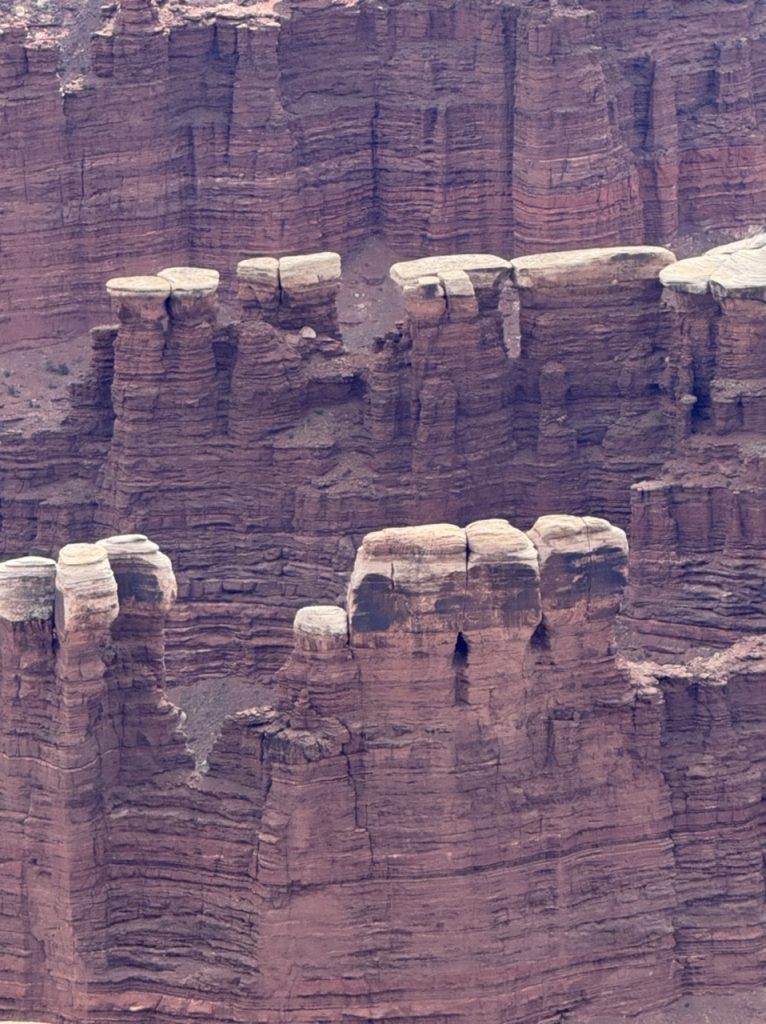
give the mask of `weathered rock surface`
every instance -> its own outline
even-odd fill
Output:
[[[676,446],[662,473],[634,485],[632,523],[634,565],[630,606],[631,625],[651,651],[672,655],[700,645],[726,647],[746,634],[759,634],[764,629],[763,578],[763,440],[765,387],[761,351],[766,272],[766,249],[761,235],[739,244],[721,247],[697,258],[681,261],[664,269],[660,275],[674,335],[672,376],[677,411]],[[655,601],[659,589],[663,600]]]
[[[607,1006],[616,1021],[637,1007],[666,1004],[679,992],[680,974],[674,951],[670,803],[659,765],[661,695],[636,687],[614,661],[611,637],[628,564],[625,534],[602,519],[547,515],[527,535],[502,520],[378,531],[363,539],[349,587],[347,607],[307,607],[295,617],[295,649],[275,682],[275,707],[245,710],[227,719],[201,773],[191,769],[173,711],[162,699],[162,626],[174,585],[169,563],[146,538],[131,536],[63,549],[56,587],[68,618],[58,652],[50,645],[51,618],[29,620],[43,605],[29,589],[30,575],[52,590],[36,561],[0,571],[0,605],[23,578],[29,615],[3,625],[3,686],[10,687],[21,658],[27,701],[55,698],[22,718],[2,721],[5,767],[3,856],[14,866],[2,881],[22,927],[9,932],[0,983],[0,1003],[8,1012],[56,1013],[64,1020],[119,1020],[126,1012],[147,1019],[336,1021],[339,1015],[378,1017],[528,1022]],[[43,760],[52,730],[62,748],[50,765]],[[10,779],[35,787],[31,795],[6,786]],[[20,813],[32,796],[41,816]],[[44,816],[55,812],[55,839]]]
[[[765,14],[757,0],[720,4],[698,0],[679,15],[669,0],[625,8],[602,0],[561,4],[542,0],[407,0],[403,3],[331,2],[238,5],[125,2],[101,7],[80,3],[71,36],[59,45],[54,17],[42,24],[45,5],[18,4],[30,27],[5,13],[0,38],[0,90],[5,144],[0,159],[0,320],[4,348],[87,328],[103,310],[103,278],[153,270],[161,263],[230,266],[245,257],[331,249],[346,255],[375,231],[403,258],[448,250],[490,250],[509,256],[564,247],[673,242],[681,234],[749,228],[763,219],[764,102]]]
[[[61,548],[56,612],[52,562],[33,555],[0,566],[2,690],[0,797],[10,867],[0,890],[7,958],[0,962],[0,1007],[11,1012],[119,1022],[130,1011],[152,1020],[337,1022],[338,1015],[539,1023],[570,1013],[592,1023],[668,1006],[679,994],[753,988],[763,983],[766,941],[762,848],[762,512],[761,508],[763,245],[759,237],[678,263],[667,249],[642,245],[513,258],[471,253],[397,263],[391,271],[406,317],[392,332],[350,353],[337,326],[338,258],[330,253],[239,261],[240,311],[220,313],[217,272],[187,266],[109,282],[118,324],[94,330],[93,374],[72,389],[70,417],[59,431],[9,438],[2,452],[2,542],[8,554],[55,549],[69,538],[123,531],[103,542]],[[166,615],[170,681],[233,713],[194,758],[178,729],[179,712],[163,698]],[[632,529],[631,578],[616,661],[613,631],[625,579],[626,539],[611,519]],[[175,557],[180,603],[169,561],[143,536],[123,532],[146,526]],[[471,526],[390,527],[389,523],[471,521]]]
[[[215,272],[181,267],[152,276],[108,281],[120,325],[94,333],[94,368],[89,384],[75,392],[69,424],[46,443],[47,471],[33,471],[41,440],[21,441],[0,457],[6,475],[2,540],[8,553],[56,548],[71,527],[100,532],[146,529],[174,554],[181,598],[170,633],[171,674],[218,686],[222,675],[242,679],[274,671],[286,653],[291,619],[301,602],[336,601],[363,534],[392,522],[465,521],[507,510],[528,526],[543,508],[567,508],[627,522],[630,484],[659,470],[672,451],[674,406],[666,396],[670,339],[657,274],[674,259],[665,248],[629,247],[514,259],[470,254],[399,263],[391,270],[405,309],[405,323],[371,344],[348,353],[337,326],[338,257],[327,253],[280,259],[252,258],[238,264],[241,305],[238,318],[219,317]],[[62,465],[52,474],[49,464],[60,450]]]

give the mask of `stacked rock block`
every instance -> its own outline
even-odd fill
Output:
[[[536,435],[534,465],[538,507],[590,507],[626,523],[629,506],[628,487],[648,465],[660,467],[672,448],[671,409],[667,368],[671,341],[660,305],[659,272],[676,258],[667,250],[648,246],[564,252],[512,259],[512,279],[519,307],[520,350],[513,396]]]
[[[505,507],[507,457],[512,450],[508,412],[508,361],[504,346],[499,300],[509,263],[488,254],[466,254],[394,264],[389,274],[402,293],[405,311],[406,365],[388,363],[398,380],[379,377],[370,398],[371,428],[381,449],[404,447],[399,463],[407,468],[410,511],[405,521],[420,521],[442,517],[463,520],[475,515],[476,487],[494,493],[499,508]],[[399,416],[386,409],[386,401],[393,390]],[[392,355],[402,343],[394,336],[386,341]],[[485,443],[488,436],[495,438],[491,453]]]
[[[309,332],[340,340],[336,300],[341,277],[341,261],[338,253],[324,252],[314,254],[283,257],[279,259],[264,257],[241,261],[237,268],[240,298],[245,306],[259,309],[265,321],[285,330],[305,330],[310,339]]]

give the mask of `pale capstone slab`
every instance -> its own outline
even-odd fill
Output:
[[[616,285],[624,282],[655,279],[662,269],[675,261],[675,255],[667,248],[651,246],[628,246],[571,250],[533,255],[516,258],[510,261],[513,282],[518,289],[526,289],[543,286]]]
[[[56,563],[52,559],[35,556],[25,556],[0,563],[0,618],[10,622],[19,622],[50,619],[53,614],[55,587]]]
[[[279,278],[281,287],[290,294],[313,288],[318,285],[338,282],[341,277],[341,259],[339,254],[332,252],[323,252],[319,253],[284,257],[279,260]]]
[[[627,554],[628,546],[625,532],[602,518],[587,516],[583,517],[560,514],[541,516],[527,534],[537,549],[541,567],[552,554],[596,554],[600,548],[617,548]]]
[[[456,271],[469,272],[500,272],[508,269],[510,265],[507,260],[492,254],[454,254],[422,258],[415,260],[398,262],[391,267],[389,273],[392,280],[401,288],[416,283],[421,277],[449,275]]]
[[[166,299],[170,296],[171,290],[170,284],[165,278],[158,276],[141,276],[114,278],[107,281],[106,288],[110,295],[117,299],[122,299],[134,297],[147,299],[151,298]]]
[[[303,607],[295,615],[293,626],[294,632],[324,637],[331,637],[346,638],[348,633],[348,619],[346,611],[339,606],[323,605],[316,605]]]
[[[215,294],[219,285],[220,276],[218,271],[211,269],[191,267],[175,267],[163,269],[157,275],[168,282],[173,296],[200,298]]]
[[[507,520],[498,518],[477,521],[468,525],[465,531],[467,540],[469,568],[479,564],[501,562],[524,562],[536,569],[538,560],[534,544],[524,532],[512,526]]]
[[[749,298],[758,301],[766,301],[766,233],[760,233],[748,238],[714,248],[699,256],[679,261],[661,271],[660,280],[663,286],[672,290],[694,295],[703,295],[709,292],[719,299],[729,297]]]
[[[106,548],[99,544],[75,543],[67,545],[61,549],[57,565],[55,618],[57,627],[61,633],[75,630],[96,631],[109,626],[117,616],[119,609],[116,579],[111,568]]]

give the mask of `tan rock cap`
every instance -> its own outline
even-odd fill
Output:
[[[616,547],[627,553],[628,547],[627,539],[624,531],[601,518],[587,516],[583,517],[563,514],[552,514],[539,517],[528,534],[537,549],[541,567],[553,553],[576,553],[593,554],[603,547]]]
[[[410,261],[398,262],[391,267],[389,273],[395,284],[402,288],[415,283],[419,278],[431,276],[439,277],[461,271],[470,277],[472,273],[481,274],[495,274],[507,270],[510,265],[508,261],[498,256],[490,254],[455,254],[441,256],[427,257]]]
[[[160,320],[166,315],[166,303],[171,293],[170,283],[160,276],[137,276],[111,279],[105,284],[109,295],[118,304],[118,313],[121,320],[141,319],[148,320]]]
[[[538,254],[516,258],[510,261],[513,283],[521,289],[545,286],[565,287],[570,286],[617,284],[630,281],[655,279],[662,269],[675,261],[675,255],[667,248],[651,246],[631,246],[625,247],[594,248]]]
[[[218,270],[192,267],[173,267],[159,271],[157,276],[168,282],[173,296],[177,295],[192,298],[200,298],[214,294],[218,289],[220,277]]]
[[[321,605],[302,607],[294,617],[293,630],[296,644],[304,650],[324,650],[345,647],[348,643],[348,617],[346,611],[339,606]]]
[[[714,248],[699,256],[679,261],[661,271],[660,280],[664,287],[683,293],[701,295],[709,292],[716,298],[737,297],[766,302],[766,233],[760,233],[748,238]]]
[[[239,298],[244,301],[255,301],[262,304],[277,300],[279,288],[279,260],[271,257],[259,257],[240,261],[237,266],[238,288]]]
[[[106,549],[100,544],[74,543],[61,548],[57,566],[55,620],[60,633],[83,630],[100,630],[109,625],[117,616],[119,610],[117,584],[111,569]]]
[[[468,560],[469,566],[502,561],[524,562],[537,568],[538,561],[537,550],[528,536],[522,531],[512,526],[507,520],[498,518],[477,521],[468,525],[465,531],[468,547]]]
[[[279,278],[282,289],[291,294],[313,289],[317,286],[341,281],[341,259],[338,253],[328,252],[282,257],[279,261]]]
[[[167,555],[160,551],[158,545],[141,534],[113,535],[99,541],[98,545],[106,550],[111,567],[117,582],[120,608],[125,611],[134,610],[136,605],[146,605],[148,610],[166,612],[170,610],[177,596],[177,586],[171,562]]]
[[[10,622],[20,622],[50,619],[53,614],[55,587],[56,563],[53,559],[35,556],[25,556],[0,563],[0,618]]]
[[[315,605],[302,608],[296,613],[293,626],[295,632],[328,636],[347,636],[347,615],[344,609],[338,606],[324,605]]]

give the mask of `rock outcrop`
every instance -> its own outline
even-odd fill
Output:
[[[634,565],[630,605],[632,626],[650,650],[671,655],[699,646],[726,647],[745,634],[761,634],[766,621],[762,595],[764,494],[762,444],[766,387],[759,353],[766,288],[766,252],[763,235],[667,267],[660,275],[674,335],[673,369],[678,442],[662,473],[634,484],[632,521]],[[655,596],[659,588],[664,598],[658,606]]]
[[[115,935],[136,925],[136,899],[153,902],[151,877],[135,885],[148,851],[135,829],[135,816],[155,801],[161,814],[163,784],[172,770],[194,764],[176,727],[179,712],[162,697],[164,618],[175,591],[170,561],[143,537],[115,537],[98,544],[69,544],[61,549],[58,561],[30,556],[3,563],[0,569],[0,672],[4,710],[0,730],[0,814],[3,824],[2,953],[0,957],[0,1006],[22,1012],[46,1008],[74,1022],[89,1012],[88,992],[102,984],[114,985]]]
[[[492,1020],[525,1024],[564,1017],[615,1021],[679,997],[761,986],[766,943],[763,861],[762,430],[759,345],[766,281],[761,236],[684,261],[650,245],[515,257],[467,254],[399,262],[391,269],[404,320],[369,344],[349,349],[338,326],[339,257],[326,252],[296,257],[248,257],[237,265],[240,310],[220,309],[216,271],[181,266],[108,282],[118,323],[93,330],[93,373],[72,388],[70,414],[60,430],[13,437],[0,453],[4,549],[37,553],[0,566],[1,768],[4,958],[0,962],[2,1011],[117,1022],[129,1011],[152,1020],[335,1022],[340,1014],[370,1018]],[[177,560],[179,602],[169,561],[140,534],[61,548],[58,566],[41,555],[70,539],[146,527]],[[196,759],[162,690],[187,698]],[[614,636],[628,553],[623,532],[589,509],[631,529],[631,578]],[[389,523],[452,521],[472,524],[390,528]],[[486,516],[510,513],[527,532]],[[582,516],[538,515],[567,505]]]
[[[99,532],[145,528],[174,554],[181,595],[170,636],[173,675],[205,680],[268,674],[284,659],[294,610],[311,599],[336,601],[361,536],[390,522],[464,521],[506,510],[528,526],[545,507],[598,512],[626,524],[631,483],[659,471],[672,451],[674,408],[669,392],[669,321],[660,307],[659,271],[674,260],[665,248],[629,247],[504,260],[493,255],[469,254],[397,263],[390,272],[404,307],[404,322],[371,344],[348,352],[338,328],[339,259],[334,253],[242,260],[237,269],[241,305],[238,318],[218,317],[217,273],[196,268],[161,270],[157,276],[114,279],[107,284],[120,324],[94,332],[94,365],[90,383],[76,392],[68,426],[47,443],[48,459],[61,450],[60,472],[29,475],[40,450],[39,439],[3,457],[7,478],[2,532],[6,551],[55,548],[70,527]]]
[[[48,692],[53,699],[33,715],[3,719],[4,779],[24,782],[2,791],[6,901],[24,926],[14,935],[15,956],[4,955],[0,1003],[7,1011],[55,1012],[64,1020],[115,1020],[128,1011],[150,1020],[334,1020],[340,1015],[383,1017],[530,1022],[581,1009],[609,1008],[616,1019],[640,1006],[665,1005],[680,989],[671,918],[675,910],[668,793],[658,766],[661,703],[657,689],[637,688],[614,661],[612,635],[628,562],[625,533],[600,519],[545,515],[526,535],[503,519],[380,531],[364,537],[349,585],[347,607],[308,606],[295,616],[295,649],[277,678],[273,704],[228,717],[201,773],[191,769],[173,709],[162,698],[162,627],[173,593],[172,570],[156,547],[138,535],[64,548],[56,572],[55,626],[61,647],[51,645],[54,564],[36,558],[0,567],[4,698],[10,707],[19,684],[28,702]]]
[[[692,233],[748,228],[761,222],[765,192],[757,170],[764,161],[764,11],[755,0],[715,6],[701,1],[679,18],[667,0],[628,10],[603,2],[411,0],[373,5],[360,0],[240,6],[122,1],[102,8],[102,21],[89,41],[76,35],[91,28],[96,8],[60,43],[54,31],[4,15],[0,40],[0,93],[4,113],[0,181],[4,215],[0,232],[0,314],[4,349],[87,329],[103,308],[101,283],[106,276],[153,271],[160,263],[232,266],[244,257],[332,249],[346,255],[375,232],[402,258],[449,250],[490,250],[510,256],[563,247],[673,242]]]

